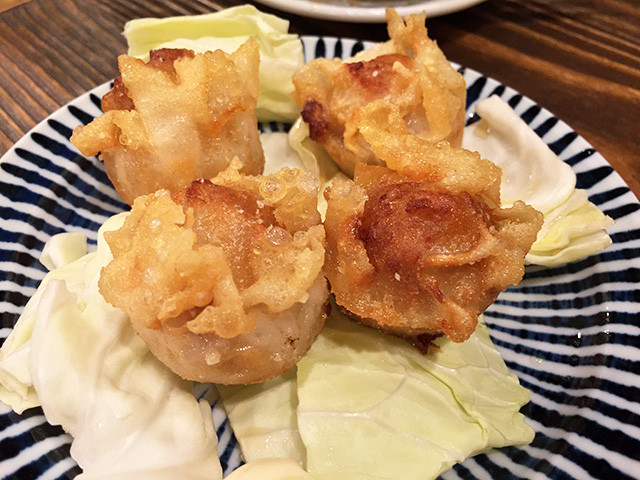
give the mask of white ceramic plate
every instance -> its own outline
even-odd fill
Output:
[[[587,189],[591,200],[616,221],[610,232],[614,244],[602,253],[565,266],[550,269],[529,268],[522,284],[503,293],[485,315],[493,339],[508,365],[532,394],[532,401],[522,410],[537,433],[532,444],[521,448],[512,447],[471,458],[443,475],[444,479],[620,479],[638,478],[640,474],[640,217],[640,203],[610,165],[581,137],[543,108],[509,88],[470,69],[460,68],[468,85],[468,121],[473,121],[473,106],[478,100],[497,93],[510,105],[577,174],[578,188]],[[81,231],[95,244],[97,229],[104,220],[126,208],[111,185],[99,160],[80,156],[68,140],[74,127],[100,114],[100,97],[110,88],[107,83],[83,95],[50,116],[19,141],[0,161],[0,302],[1,308],[0,341],[5,338],[45,273],[37,258],[49,236],[64,231]],[[19,416],[0,403],[0,479],[72,479],[80,470],[69,456],[70,437],[47,423],[40,409],[31,409]],[[212,410],[220,439],[219,454],[226,473],[240,464],[239,449],[224,414],[208,386],[199,386],[197,394],[212,399]],[[320,56],[349,57],[366,45],[360,41],[331,38],[303,37],[307,60]],[[271,123],[266,129],[283,128]]]
[[[385,23],[385,8],[394,7],[402,17],[415,13],[426,12],[428,18],[440,16],[469,8],[485,0],[397,0],[385,2],[381,0],[256,0],[260,3],[284,11],[302,16],[343,22],[366,23]]]

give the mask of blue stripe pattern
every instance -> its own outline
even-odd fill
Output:
[[[471,459],[443,474],[443,480],[488,478],[611,479],[631,479],[640,472],[640,215],[640,204],[621,178],[595,150],[567,126],[533,101],[471,69],[456,66],[468,82],[467,124],[478,120],[473,108],[477,101],[494,94],[503,98],[558,156],[577,172],[578,188],[587,189],[590,199],[617,221],[610,231],[613,245],[603,253],[557,268],[528,267],[522,284],[503,293],[487,312],[486,319],[493,339],[509,367],[532,393],[532,401],[522,410],[537,431],[531,446],[507,448]],[[76,99],[36,127],[2,158],[0,165],[0,243],[2,319],[0,329],[5,337],[44,274],[37,257],[48,237],[65,229],[82,232],[95,244],[97,227],[108,217],[126,208],[109,182],[101,162],[79,156],[68,140],[76,125],[89,123],[100,111],[100,98],[112,86],[107,83]],[[60,429],[45,422],[40,409],[32,409],[19,416],[11,412],[0,415],[0,479],[29,479],[41,476],[69,457],[70,440]],[[198,385],[196,396],[210,400],[220,442],[219,453],[225,475],[242,463],[237,442],[212,387]],[[303,37],[306,60],[321,56],[347,58],[371,45],[364,42],[347,39]],[[38,450],[34,460],[15,461],[19,453],[32,446]],[[80,471],[72,462],[56,479],[73,479]],[[260,126],[263,131],[283,131],[289,126],[270,124]],[[14,435],[2,435],[19,424],[30,426]],[[51,449],[45,445],[44,439],[60,439]]]

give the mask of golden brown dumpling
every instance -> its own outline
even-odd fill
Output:
[[[100,291],[107,301],[127,313],[135,330],[157,357],[184,379],[229,384],[258,382],[280,375],[290,369],[307,350],[323,326],[328,295],[327,282],[321,273],[324,260],[324,232],[316,207],[317,186],[311,176],[299,170],[284,169],[279,173],[264,177],[246,177],[238,174],[238,163],[234,164],[211,181],[200,180],[173,194],[165,190],[137,198],[122,228],[105,236],[114,256],[113,260],[102,272],[99,284]]]
[[[542,214],[519,201],[510,209],[500,209],[499,196],[500,169],[475,153],[452,147],[445,141],[435,145],[408,133],[401,119],[389,114],[389,108],[371,113],[363,133],[376,155],[396,170],[385,167],[356,165],[354,180],[335,180],[325,194],[328,204],[325,222],[327,241],[325,271],[337,303],[364,323],[396,335],[411,337],[444,333],[457,343],[466,339],[475,331],[478,317],[495,299],[499,292],[520,281],[524,273],[523,259],[530,248],[542,223]]]
[[[119,57],[120,77],[115,81],[113,89],[103,98],[102,106],[105,113],[86,126],[78,126],[71,138],[72,143],[86,156],[97,155],[100,151],[109,177],[123,200],[131,205],[136,197],[164,189],[175,191],[200,178],[210,178],[226,168],[235,156],[240,159],[242,172],[248,174],[261,174],[264,166],[264,157],[260,141],[255,111],[257,102],[259,55],[257,43],[250,39],[231,55],[220,50],[198,54],[182,49],[164,49],[152,52],[149,63],[124,55]]]
[[[387,9],[387,17],[390,40],[358,54],[346,62],[336,59],[317,59],[305,65],[294,76],[296,102],[301,106],[303,119],[309,124],[311,138],[323,146],[334,160],[347,175],[352,176],[357,163],[380,165],[385,164],[371,149],[360,130],[364,107],[371,104],[383,105],[393,109],[403,120],[410,132],[431,143],[446,140],[454,146],[460,146],[464,124],[466,89],[463,77],[452,68],[437,45],[426,36],[425,15],[411,15],[403,21],[393,9]]]

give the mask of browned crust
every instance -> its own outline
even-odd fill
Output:
[[[388,54],[376,57],[369,61],[348,63],[344,64],[344,66],[352,77],[362,89],[366,96],[372,98],[380,97],[388,92],[393,73],[393,66],[397,62],[408,68],[412,67],[414,60],[406,55],[398,54]]]
[[[315,99],[310,99],[305,104],[302,110],[301,115],[303,119],[309,126],[310,134],[310,138],[315,141],[320,141],[325,135],[329,129],[330,125],[325,113],[323,105]]]
[[[175,76],[174,62],[181,58],[194,58],[194,52],[187,49],[169,49],[163,48],[150,51],[150,58],[147,64],[161,71],[164,71]],[[101,107],[104,112],[112,110],[134,110],[135,106],[133,102],[128,95],[128,91],[122,80],[121,75],[115,78],[113,88],[103,96],[101,102]]]

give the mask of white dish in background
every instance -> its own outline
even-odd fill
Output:
[[[379,0],[257,0],[258,3],[297,15],[327,20],[358,23],[385,23],[385,9],[392,6],[403,17],[415,13],[426,12],[428,18],[435,17],[463,10],[478,4],[486,0],[398,0],[386,2]]]

